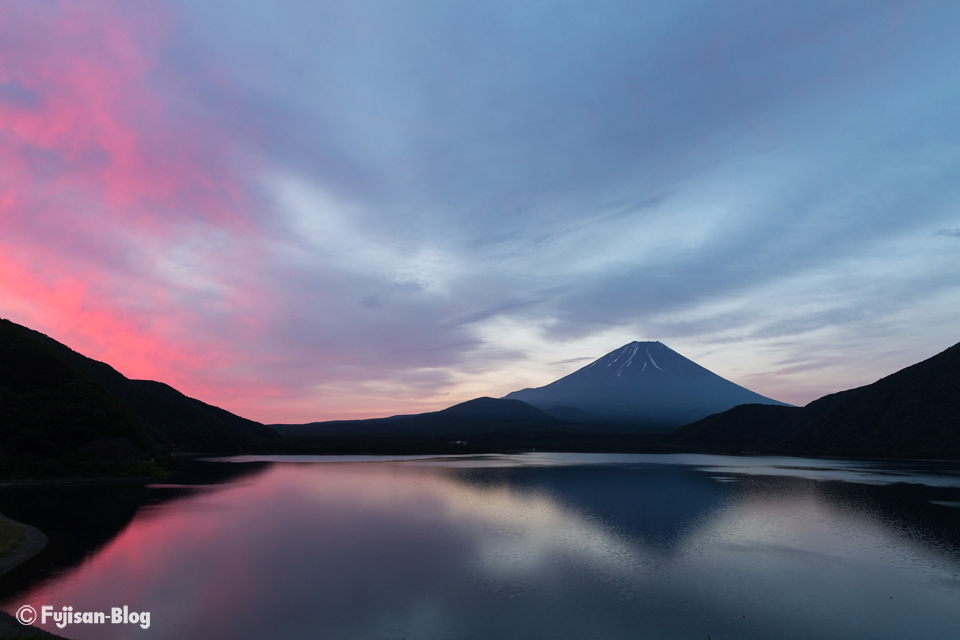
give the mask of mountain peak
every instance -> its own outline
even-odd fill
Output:
[[[543,387],[518,391],[507,395],[507,399],[522,400],[545,411],[559,405],[575,408],[606,419],[684,424],[741,404],[783,404],[755,393],[717,375],[683,356],[659,341],[633,341],[609,353],[576,371]]]
[[[659,341],[634,341],[614,350],[590,364],[550,385],[566,386],[576,381],[597,381],[606,378],[621,380],[627,380],[640,377],[668,375],[694,375],[707,370],[686,358]]]

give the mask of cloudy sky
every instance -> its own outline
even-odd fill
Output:
[[[39,330],[134,377],[163,380],[196,397],[265,422],[372,416],[440,408],[473,397],[545,384],[632,340],[658,340],[727,378],[780,400],[801,404],[830,392],[865,384],[955,344],[960,332],[960,4],[948,2],[810,0],[806,2],[549,0],[291,1],[76,2],[0,1],[0,315]]]

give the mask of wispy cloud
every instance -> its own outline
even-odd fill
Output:
[[[11,3],[0,18],[0,313],[43,330],[131,375],[163,379],[190,393],[268,422],[355,415],[377,397],[376,412],[425,406],[547,382],[573,353],[601,353],[634,339],[660,339],[769,395],[788,389],[792,403],[863,381],[866,369],[851,365],[852,348],[889,352],[884,367],[916,360],[956,340],[960,291],[957,285],[953,218],[960,195],[960,129],[954,105],[960,93],[951,71],[960,61],[954,32],[960,9],[949,5],[797,3],[766,13],[743,1],[718,5],[618,3],[543,5],[488,3],[436,7],[433,3],[156,1],[136,4],[92,2]]]
[[[566,359],[554,362],[548,363],[551,365],[555,365],[570,364],[597,359],[594,357],[576,357],[574,358]]]

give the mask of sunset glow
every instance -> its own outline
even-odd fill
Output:
[[[767,12],[747,0],[694,10],[689,5],[459,3],[454,10],[364,2],[273,3],[161,2],[2,2],[0,29],[0,316],[34,328],[134,378],[161,380],[194,397],[266,423],[413,413],[547,383],[632,340],[658,340],[730,380],[765,395],[794,404],[869,382],[943,350],[960,339],[960,165],[958,8],[939,2],[807,3]]]

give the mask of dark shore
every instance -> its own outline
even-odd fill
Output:
[[[2,576],[41,552],[47,546],[49,539],[44,533],[34,527],[8,518],[0,513],[0,518],[17,526],[24,532],[24,538],[17,547],[0,559],[0,576]],[[37,637],[46,638],[63,638],[35,627],[21,624],[15,617],[0,610],[0,640],[11,638]]]

